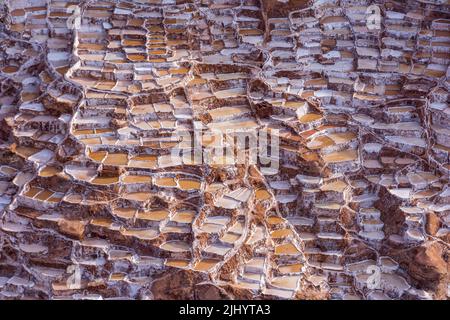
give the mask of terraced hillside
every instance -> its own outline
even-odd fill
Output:
[[[101,0],[4,0],[0,12],[0,299],[446,299],[450,298],[449,257],[450,233],[450,105],[450,2],[446,0]],[[248,141],[235,143],[243,135]]]

